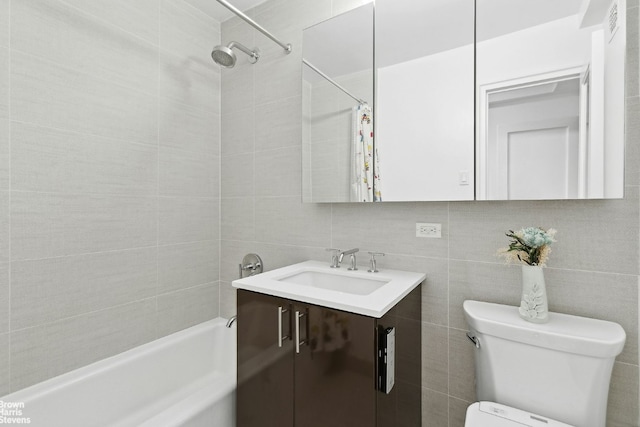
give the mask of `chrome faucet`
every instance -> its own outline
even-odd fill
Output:
[[[371,255],[370,262],[370,267],[367,271],[371,273],[376,273],[380,272],[377,269],[377,260],[374,258],[377,256],[385,256],[385,254],[380,252],[367,252]]]
[[[237,319],[237,315],[234,315],[229,318],[226,324],[227,329],[228,328],[232,328],[231,327],[233,324]]]
[[[350,270],[354,270],[358,268],[356,268],[356,260],[355,255],[359,250],[359,248],[354,248],[346,251],[342,251],[339,249],[330,248],[332,249],[327,249],[327,251],[333,251],[330,267],[333,268],[340,268],[340,264],[341,264],[345,255],[351,255],[351,265]]]
[[[350,254],[350,267],[347,269],[350,271],[354,271],[358,270],[357,267],[356,257],[355,253],[351,253],[353,254]]]

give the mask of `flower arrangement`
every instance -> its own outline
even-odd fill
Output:
[[[544,267],[551,251],[550,245],[555,241],[556,230],[551,228],[547,230],[537,227],[527,227],[515,232],[512,230],[504,234],[511,239],[509,246],[498,251],[498,255],[503,256],[508,263],[518,263]]]

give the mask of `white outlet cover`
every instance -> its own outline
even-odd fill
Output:
[[[416,237],[429,238],[441,238],[441,224],[437,223],[416,223]]]

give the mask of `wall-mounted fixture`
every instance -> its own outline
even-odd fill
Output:
[[[231,68],[235,65],[236,59],[235,55],[232,50],[234,47],[250,56],[254,60],[250,63],[256,63],[259,58],[259,52],[257,48],[251,50],[245,47],[241,44],[237,42],[231,42],[226,46],[216,45],[211,54],[213,60],[218,64],[227,68]],[[277,38],[241,11],[225,0],[216,0],[222,5],[269,38],[282,47],[287,54],[291,52],[292,48],[291,44],[284,43]]]
[[[242,261],[239,265],[239,278],[249,277],[263,272],[263,263],[259,255],[253,253],[249,253],[243,257]]]
[[[213,48],[211,55],[214,62],[226,68],[233,68],[236,62],[236,56],[232,49],[235,48],[250,56],[250,63],[255,64],[259,58],[259,52],[257,48],[250,50],[238,42],[232,41],[227,46],[218,45]]]

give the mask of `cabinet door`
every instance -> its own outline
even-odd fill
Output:
[[[295,349],[295,425],[303,427],[352,427],[356,426],[371,427],[376,426],[375,385],[375,320],[367,317],[311,305],[294,303],[293,321],[294,325],[294,341],[299,340],[305,342]]]
[[[293,372],[293,345],[291,338],[285,338],[281,341],[279,335],[279,317],[281,320],[282,336],[291,337],[291,309],[289,301],[248,291],[238,290],[237,295],[237,336],[238,383],[237,394],[237,427],[293,427],[294,395]],[[280,315],[279,309],[288,310]]]

